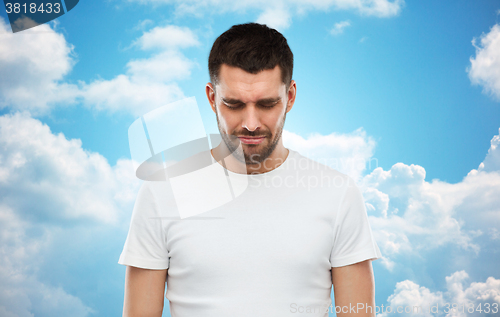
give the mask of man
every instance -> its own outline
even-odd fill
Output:
[[[210,151],[214,163],[226,172],[233,184],[248,184],[247,190],[232,201],[204,213],[202,217],[172,220],[178,214],[169,182],[143,182],[134,208],[130,229],[119,263],[127,266],[123,316],[161,316],[166,283],[172,317],[251,316],[328,316],[328,312],[336,311],[339,316],[375,316],[374,283],[371,260],[382,257],[370,229],[361,193],[349,176],[313,161],[283,146],[281,135],[287,113],[292,109],[296,94],[296,82],[292,80],[293,56],[285,38],[279,32],[264,25],[251,23],[233,26],[215,41],[209,56],[210,83],[206,86],[207,98],[215,114],[223,142]],[[330,293],[333,282],[336,306],[331,306]]]

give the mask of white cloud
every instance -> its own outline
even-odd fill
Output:
[[[499,135],[494,136],[490,143],[491,145],[485,158],[481,164],[479,166],[478,171],[484,171],[488,172],[493,171],[500,171],[500,127],[499,129]]]
[[[82,100],[84,104],[93,109],[112,112],[121,111],[127,111],[135,116],[139,116],[149,111],[174,101],[185,98],[181,89],[175,81],[189,78],[192,69],[196,64],[183,55],[179,50],[199,45],[197,37],[190,29],[171,25],[156,27],[140,36],[133,44],[143,50],[155,50],[160,51],[145,59],[130,60],[127,64],[127,74],[121,74],[110,80],[97,79],[89,84],[80,82]]]
[[[385,307],[383,312],[376,317],[385,317],[390,316],[396,313],[400,316],[434,317],[436,315],[430,312],[431,307],[438,305],[438,307],[443,307],[444,300],[441,292],[432,293],[428,288],[419,286],[419,285],[409,280],[405,280],[396,284],[395,292],[388,299],[389,305]]]
[[[383,266],[390,272],[392,272],[395,266],[395,262],[386,257],[382,256],[380,260],[381,261]]]
[[[496,228],[490,228],[488,231],[489,236],[491,240],[500,240],[500,231]]]
[[[398,15],[405,3],[404,0],[396,0],[392,1],[382,0],[371,0],[365,1],[353,0],[351,1],[337,1],[343,4],[349,3],[348,8],[354,8],[358,10],[361,14],[370,16],[383,17],[389,17]]]
[[[201,16],[201,12],[216,14],[231,12],[243,12],[247,10],[256,10],[260,12],[256,22],[268,24],[279,29],[285,29],[290,26],[293,15],[297,14],[301,15],[314,10],[327,11],[331,9],[338,10],[351,10],[365,16],[386,17],[390,17],[398,15],[404,5],[404,0],[299,0],[290,1],[286,2],[282,0],[245,0],[241,1],[221,0],[206,0],[208,1],[194,0],[189,2],[178,0],[125,0],[128,2],[136,2],[156,6],[169,4],[174,5],[178,14],[189,14],[197,16]]]
[[[136,30],[143,31],[150,25],[154,23],[152,20],[148,19],[143,19],[145,20],[140,20],[134,27],[133,29]]]
[[[349,134],[342,134],[332,133],[328,135],[321,135],[317,133],[312,134],[305,138],[291,132],[283,130],[283,144],[287,147],[296,150],[303,155],[340,171],[350,176],[355,180],[359,180],[368,163],[372,168],[377,166],[377,160],[372,158],[373,152],[376,144],[373,138],[369,137],[363,129],[360,128]]]
[[[497,236],[496,228],[500,227],[500,175],[498,165],[498,146],[500,135],[495,135],[492,140],[488,154],[478,170],[473,170],[460,182],[452,184],[435,179],[431,182],[425,181],[425,169],[417,165],[394,164],[390,170],[385,171],[381,168],[377,168],[363,178],[361,184],[363,191],[373,230],[384,256],[395,262],[401,257],[414,256],[422,256],[425,252],[436,248],[453,245],[472,252],[472,256],[481,252],[481,244],[476,238],[481,237],[483,243],[495,240]],[[393,269],[395,265],[391,265],[388,269]]]
[[[84,303],[77,297],[68,293],[60,286],[52,286],[39,281],[35,275],[28,273],[32,270],[36,270],[38,266],[29,263],[40,263],[42,258],[41,252],[32,246],[38,246],[42,243],[46,245],[49,239],[45,236],[41,242],[40,238],[30,238],[27,234],[28,229],[33,231],[34,227],[23,222],[16,216],[0,207],[0,225],[4,231],[7,227],[10,232],[16,234],[16,240],[1,238],[1,249],[2,254],[0,261],[0,283],[2,287],[0,291],[0,315],[16,317],[49,316],[72,316],[83,317],[90,316],[95,311]],[[6,215],[9,215],[8,222],[4,222]]]
[[[493,137],[488,154],[478,170],[473,170],[460,182],[452,184],[435,179],[430,182],[425,180],[426,172],[422,166],[412,164],[396,163],[387,172],[377,165],[377,160],[373,156],[375,142],[361,128],[350,134],[311,135],[305,138],[288,131],[283,130],[283,142],[285,146],[296,150],[304,155],[349,175],[357,181],[362,190],[373,231],[383,255],[381,263],[388,271],[401,270],[400,265],[409,258],[421,258],[436,249],[454,247],[474,258],[493,247],[499,236],[497,228],[500,228],[500,170],[498,166],[498,157],[500,134]],[[365,175],[367,162],[372,166]]]
[[[159,49],[164,50],[180,49],[200,45],[196,35],[187,27],[181,27],[173,25],[168,25],[163,27],[158,26],[149,31],[144,33],[141,37],[134,41],[134,44],[139,46],[143,50]]]
[[[125,184],[135,183],[132,164],[127,161],[119,162],[113,169],[103,156],[83,150],[81,146],[81,141],[77,139],[68,140],[61,134],[56,135],[52,134],[48,126],[35,119],[31,118],[27,113],[16,113],[12,115],[0,116],[0,156],[1,168],[0,191],[6,194],[1,198],[2,203],[22,213],[26,217],[40,221],[48,220],[65,222],[85,219],[112,224],[118,222],[121,203],[127,204],[131,201],[116,201],[115,196]],[[117,175],[124,175],[121,169],[130,169],[131,177],[118,179]]]
[[[470,201],[478,203],[477,193],[486,190],[500,193],[500,189],[495,190],[496,184],[500,182],[500,175],[495,176],[493,181],[485,182],[484,177],[479,177],[456,184],[450,184],[436,180],[430,183],[425,181],[425,171],[421,166],[397,163],[388,172],[378,168],[364,178],[363,183],[366,201],[368,206],[367,210],[376,216],[371,217],[372,227],[384,254],[389,257],[399,254],[417,253],[435,248],[450,245],[456,245],[464,249],[478,253],[480,248],[472,239],[478,234],[464,229],[464,217],[470,218],[470,210],[475,210],[474,217],[480,219],[484,217],[482,221],[477,220],[469,223],[474,229],[483,228],[490,226],[495,217],[489,214],[489,210],[485,208],[469,208],[478,206],[470,206]]]
[[[180,87],[176,83],[166,84],[155,82],[138,82],[126,75],[121,74],[110,80],[96,80],[89,84],[82,83],[81,87],[83,94],[83,103],[90,108],[100,111],[117,112],[124,111],[132,114],[135,116],[139,116],[172,101],[181,99],[185,97]]]
[[[334,134],[323,136],[315,133],[305,138],[285,130],[283,134],[283,142],[285,146],[296,150],[304,155],[347,174],[357,180],[362,189],[374,234],[384,256],[381,264],[390,271],[400,270],[401,263],[412,257],[421,258],[435,249],[454,247],[466,252],[472,257],[478,256],[484,246],[488,251],[488,245],[498,240],[498,232],[496,228],[500,227],[500,173],[494,170],[498,160],[497,156],[499,135],[492,138],[492,145],[483,163],[483,169],[470,173],[460,182],[452,184],[435,179],[430,182],[425,180],[426,172],[422,166],[397,163],[386,171],[376,165],[377,161],[373,156],[375,143],[361,128],[350,134]],[[375,169],[364,176],[366,163],[371,163]]]
[[[79,299],[69,294],[62,289],[50,286],[40,282],[31,274],[26,273],[36,271],[41,259],[41,252],[51,240],[50,232],[44,231],[36,236],[30,236],[29,231],[38,232],[30,221],[25,220],[12,209],[1,202],[0,207],[0,268],[0,285],[0,316],[31,317],[34,309],[39,311],[46,307],[53,315],[66,316],[64,315],[86,316],[93,311]]]
[[[351,26],[350,21],[340,21],[342,22],[335,23],[333,28],[329,32],[333,35],[339,35],[343,33],[345,28]]]
[[[0,108],[11,107],[24,110],[28,110],[36,114],[43,114],[49,111],[49,104],[55,104],[72,103],[78,91],[76,86],[62,82],[63,77],[71,70],[75,62],[74,49],[72,45],[68,43],[62,34],[57,32],[47,24],[40,25],[35,29],[13,34],[4,19],[0,17]]]
[[[196,35],[189,29],[171,25],[160,27],[156,27],[140,36],[133,44],[143,50],[157,50],[150,58],[130,60],[127,64],[127,74],[120,74],[109,80],[100,78],[88,83],[80,80],[76,86],[62,81],[71,70],[75,63],[73,46],[65,41],[65,37],[47,24],[37,26],[36,31],[25,31],[14,34],[7,30],[7,24],[0,18],[0,106],[18,110],[27,110],[34,115],[42,115],[48,113],[53,107],[81,102],[86,106],[97,111],[120,112],[128,112],[137,116],[168,103],[185,97],[176,81],[188,78],[191,74],[191,69],[197,65],[181,53],[180,49],[200,45]]]
[[[480,43],[476,46],[476,38],[472,39],[472,43],[476,49],[476,58],[470,57],[471,66],[467,69],[472,84],[483,86],[483,91],[488,94],[492,95],[495,99],[500,100],[500,24],[495,24],[487,34],[482,34],[480,38]]]
[[[81,241],[92,249],[102,241],[101,225],[106,233],[115,232],[114,236],[123,235],[120,229],[128,227],[129,216],[141,182],[135,176],[131,160],[119,160],[115,166],[110,166],[102,155],[84,150],[79,139],[67,140],[62,133],[53,134],[47,126],[23,112],[0,116],[0,213],[0,316],[90,316],[94,311],[79,298],[60,285],[51,285],[47,277],[40,279],[37,274],[44,274],[40,267],[47,261],[53,261],[48,252],[58,242],[58,248],[62,245],[71,252],[65,253],[66,261],[71,262],[74,253],[83,258],[84,248],[75,246],[75,241]],[[96,238],[91,244],[87,235]]]
[[[500,280],[493,277],[488,277],[486,282],[473,282],[467,286],[466,282],[469,278],[468,274],[464,271],[458,271],[446,277],[446,291],[443,292],[439,291],[433,292],[429,289],[425,287],[408,280],[397,283],[394,293],[388,297],[389,307],[384,307],[384,313],[377,315],[377,317],[385,317],[394,315],[403,316],[431,317],[438,316],[457,317],[476,316],[495,315],[494,308],[500,309]],[[485,313],[488,306],[489,308],[489,313]],[[455,310],[453,308],[453,304],[457,304]],[[481,308],[481,313],[478,308]]]
[[[260,14],[256,21],[258,23],[264,24],[279,31],[281,31],[289,27],[291,23],[291,15],[288,8],[279,5],[275,6],[268,7]]]
[[[157,83],[170,82],[176,80],[180,80],[189,78],[191,74],[191,69],[196,65],[182,54],[176,51],[166,51],[155,55],[147,59],[130,60],[127,64],[128,69],[127,73],[131,80],[138,83],[143,82],[150,82]]]

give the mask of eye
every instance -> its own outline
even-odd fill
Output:
[[[231,104],[223,103],[225,104],[227,108],[232,109],[232,110],[237,109],[241,107],[241,104]]]
[[[269,103],[260,104],[261,107],[268,108],[272,108],[278,104],[279,100],[277,100],[277,101]]]

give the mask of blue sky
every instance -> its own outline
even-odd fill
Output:
[[[374,261],[378,304],[447,303],[464,297],[474,302],[481,293],[485,304],[500,299],[499,245],[500,241],[500,45],[500,4],[496,1],[410,1],[302,0],[286,4],[279,1],[192,1],[187,4],[174,0],[112,0],[108,1],[81,1],[72,11],[50,23],[12,35],[5,11],[0,12],[0,247],[0,280],[4,286],[0,294],[0,316],[120,316],[123,302],[124,268],[116,263],[124,243],[134,199],[140,182],[133,175],[127,136],[128,127],[140,115],[169,102],[195,95],[207,132],[217,132],[215,117],[203,92],[208,79],[207,58],[214,39],[234,24],[255,21],[273,25],[286,36],[295,58],[294,78],[297,83],[297,100],[287,119],[283,136],[285,145],[313,158],[339,158],[362,165],[331,166],[356,178],[363,191],[372,227],[385,259]]]

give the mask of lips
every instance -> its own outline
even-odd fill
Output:
[[[265,136],[261,136],[263,137],[238,137],[242,143],[247,144],[258,144],[262,142],[265,138]]]

